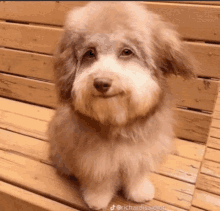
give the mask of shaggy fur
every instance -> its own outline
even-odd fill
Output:
[[[134,2],[92,2],[81,8],[75,9],[69,13],[65,23],[64,32],[59,42],[55,57],[55,80],[59,104],[55,114],[49,125],[48,133],[51,145],[51,155],[56,166],[61,173],[68,175],[74,175],[80,183],[83,199],[91,209],[101,209],[106,207],[118,189],[122,189],[126,198],[138,202],[150,201],[154,196],[154,188],[147,176],[161,163],[165,156],[173,150],[173,123],[172,114],[169,103],[169,91],[166,80],[170,74],[179,75],[188,78],[193,76],[191,61],[186,56],[185,48],[174,29],[169,25],[161,20],[159,16],[147,10]]]

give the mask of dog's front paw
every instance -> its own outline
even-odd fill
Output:
[[[98,210],[105,209],[107,207],[113,196],[113,194],[109,192],[101,193],[94,192],[90,192],[86,191],[87,192],[84,192],[83,196],[84,200],[89,207],[90,209],[94,210]]]
[[[149,201],[153,199],[154,198],[155,190],[153,184],[146,178],[145,178],[141,181],[140,181],[134,185],[135,184],[131,184],[130,187],[128,187],[126,194],[127,199],[140,203],[147,201]]]

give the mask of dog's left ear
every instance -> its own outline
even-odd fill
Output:
[[[165,76],[173,75],[177,75],[181,76],[185,78],[194,78],[195,76],[194,70],[195,68],[192,57],[191,57],[189,53],[186,49],[186,45],[180,39],[178,33],[174,30],[172,25],[164,22],[159,19],[157,16],[157,20],[153,30],[154,47],[154,51],[155,55],[154,56],[157,68],[158,68],[163,72]]]

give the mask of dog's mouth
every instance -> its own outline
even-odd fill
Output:
[[[118,93],[110,94],[104,93],[96,95],[93,95],[93,97],[98,98],[103,98],[108,99],[106,98],[111,98],[119,96],[122,96],[126,93],[122,92],[120,92]]]

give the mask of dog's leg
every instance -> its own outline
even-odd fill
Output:
[[[152,200],[154,198],[155,190],[153,185],[147,177],[147,175],[143,175],[140,174],[136,175],[128,175],[128,177],[124,182],[124,187],[125,197],[129,200],[131,200],[139,203]]]
[[[89,207],[89,208],[94,210],[98,210],[106,208],[113,197],[117,190],[118,185],[116,184],[117,182],[116,180],[111,178],[112,179],[106,179],[105,181],[97,183],[93,181],[82,182],[82,186],[81,187],[83,198],[86,203]]]

